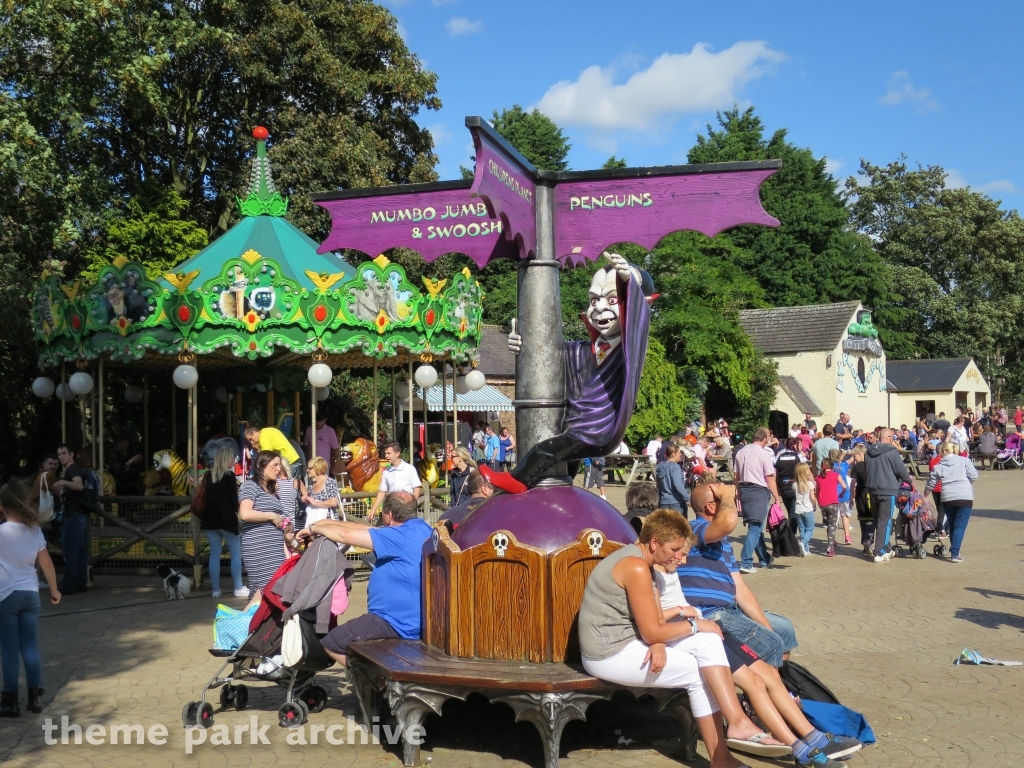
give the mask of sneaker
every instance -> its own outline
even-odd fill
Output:
[[[845,539],[845,544],[848,545],[852,545],[852,540],[850,536],[846,536]]]
[[[850,737],[838,736],[826,731],[825,735],[829,741],[827,745],[819,750],[832,760],[850,755],[860,750],[863,745],[859,740]]]
[[[801,543],[802,550],[804,556],[810,556],[811,554],[810,548],[807,544]]]
[[[949,560],[953,563],[959,563],[963,562],[963,558],[959,556],[952,556]]]
[[[894,553],[891,552],[886,552],[874,556],[874,562],[879,563],[885,562],[891,559]]]
[[[835,556],[835,552],[834,548],[831,547],[827,549],[826,556],[829,557],[833,557]]]
[[[869,557],[873,557],[872,545],[868,544],[863,544],[863,551],[864,555]]]
[[[219,598],[221,597],[221,593],[219,590],[215,590],[211,592],[211,597],[215,599]]]
[[[249,589],[245,587],[241,587],[243,588],[236,589],[233,593],[235,597],[242,598],[248,598],[249,594]]]
[[[795,761],[796,765],[801,767],[812,766],[815,768],[848,768],[848,764],[842,761],[830,759],[824,752],[819,749],[812,749],[807,760],[802,762],[798,760]]]
[[[748,575],[756,573],[756,569],[753,567],[739,567],[739,573]]]
[[[763,567],[767,569],[767,568],[771,568],[773,564],[774,564],[776,559],[773,555],[769,555],[769,558],[767,562],[763,564]]]

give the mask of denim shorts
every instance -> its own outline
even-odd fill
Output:
[[[705,619],[719,622],[726,629],[742,644],[746,644],[765,662],[779,668],[783,662],[783,655],[798,646],[792,623],[784,617],[764,612],[773,628],[770,630],[745,615],[735,602],[732,606],[705,613]]]

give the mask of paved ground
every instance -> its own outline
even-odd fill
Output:
[[[1024,590],[1021,585],[1024,532],[1024,472],[983,473],[962,565],[931,558],[875,565],[860,558],[856,547],[844,548],[836,558],[789,559],[781,566],[748,578],[765,607],[793,618],[801,644],[793,656],[823,679],[846,704],[866,714],[880,741],[850,761],[861,766],[1016,766],[1024,762],[1024,667],[956,667],[951,662],[965,645],[994,658],[1024,660]],[[249,711],[217,713],[216,724],[249,724],[255,714],[270,745],[242,745],[198,746],[188,756],[179,717],[184,702],[195,699],[218,665],[207,653],[215,605],[206,592],[176,603],[164,602],[156,578],[98,577],[94,591],[45,609],[40,623],[48,706],[43,715],[0,721],[0,762],[13,767],[142,766],[400,766],[396,749],[372,745],[330,745],[289,745],[275,717],[283,692],[276,688],[253,689]],[[629,701],[593,705],[588,722],[568,725],[563,742],[563,768],[678,766],[674,722]],[[443,718],[430,718],[423,760],[434,766],[542,766],[539,738],[528,723],[513,724],[510,709],[471,700],[468,704],[446,706]],[[42,727],[48,716],[59,724],[62,716],[82,726],[119,724],[166,725],[169,735],[166,745],[45,745]],[[346,715],[357,715],[356,703],[340,675],[327,675],[331,707],[309,719],[314,724],[343,723]],[[350,616],[365,608],[365,585],[354,590]],[[613,502],[621,502],[621,490],[608,488]],[[620,736],[633,742],[618,746]]]

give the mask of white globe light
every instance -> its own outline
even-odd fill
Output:
[[[173,373],[173,380],[175,385],[179,388],[187,390],[195,386],[198,380],[199,376],[197,369],[193,365],[184,364],[176,367]]]
[[[54,393],[55,387],[53,380],[47,377],[38,377],[33,382],[31,386],[33,394],[40,398],[48,398]]]
[[[329,366],[323,363],[316,363],[308,369],[307,377],[312,386],[320,388],[328,387],[332,380],[333,374]]]
[[[466,381],[466,376],[461,375],[456,378],[455,383],[455,390],[458,394],[463,395],[467,394],[470,390],[468,385]]]
[[[470,390],[474,391],[482,389],[486,384],[486,378],[482,372],[474,369],[465,376],[466,383]]]
[[[415,380],[418,385],[426,389],[432,387],[438,381],[438,374],[436,369],[431,365],[421,365],[415,372]]]
[[[323,401],[327,399],[330,395],[330,389],[326,387],[318,387],[316,390],[316,396],[318,401]]]
[[[407,381],[400,381],[395,384],[394,391],[396,397],[403,400],[409,398],[409,386]]]
[[[125,399],[130,403],[139,403],[143,398],[143,389],[137,385],[130,385],[126,387],[124,395]]]
[[[66,384],[62,383],[57,385],[55,392],[57,398],[65,402],[72,400],[74,396],[70,389]]]
[[[227,390],[225,386],[219,386],[215,392],[215,396],[218,402],[222,403],[226,403],[228,399],[228,394]]]
[[[82,372],[77,372],[70,377],[69,382],[69,387],[72,393],[76,395],[81,396],[88,394],[93,389],[93,379],[88,373]]]

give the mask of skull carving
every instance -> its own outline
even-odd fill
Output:
[[[497,556],[500,557],[504,557],[509,545],[509,539],[507,535],[503,533],[497,533],[492,536],[491,542]]]
[[[604,537],[600,532],[594,531],[588,535],[586,542],[590,548],[593,556],[598,556],[604,543]]]

